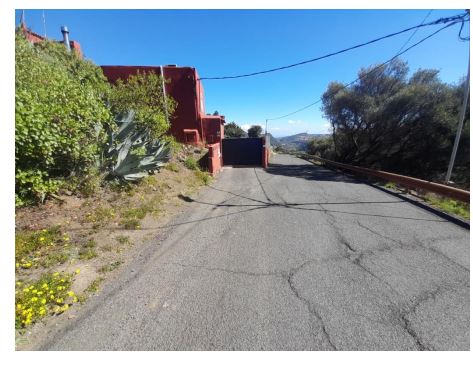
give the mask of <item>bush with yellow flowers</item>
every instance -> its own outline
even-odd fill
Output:
[[[55,263],[62,263],[67,260],[68,256],[66,250],[70,243],[70,237],[61,231],[59,226],[55,226],[50,228],[34,231],[18,231],[15,235],[15,251],[16,269],[27,269],[35,267],[39,264],[45,267],[49,266]]]
[[[75,274],[69,274],[62,272],[57,272],[52,274],[50,273],[43,275],[38,281],[28,284],[18,281],[16,284],[15,315],[15,325],[17,329],[21,329],[35,322],[49,314],[59,314],[69,309],[78,299],[76,295],[70,289]],[[78,274],[79,270],[75,272]]]

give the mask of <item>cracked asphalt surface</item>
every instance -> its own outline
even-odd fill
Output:
[[[76,318],[52,333],[38,348],[45,350],[469,350],[469,231],[410,203],[363,183],[291,156],[275,155],[268,169],[254,168],[225,168],[217,180],[194,197],[185,199],[191,209],[174,220],[167,230],[141,249],[139,255],[122,269],[122,273],[80,311]]]

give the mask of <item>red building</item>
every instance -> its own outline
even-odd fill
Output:
[[[119,79],[126,81],[130,75],[134,75],[138,72],[153,72],[158,75],[162,75],[167,82],[163,86],[166,95],[172,97],[177,103],[177,107],[173,115],[170,119],[171,128],[169,132],[180,142],[197,145],[205,145],[209,144],[220,143],[224,135],[224,129],[225,117],[221,116],[205,115],[204,93],[202,83],[199,79],[196,69],[191,67],[178,67],[174,65],[168,65],[166,66],[102,66],[103,73],[111,83],[115,83]]]
[[[28,41],[34,44],[39,43],[47,39],[46,38],[34,32],[27,28],[23,20],[20,26],[23,33]],[[72,51],[76,52],[79,57],[83,59],[83,55],[80,44],[76,41],[68,39],[68,31],[66,27],[62,27],[66,30],[61,29],[64,37],[63,41],[54,41],[56,42],[64,44],[65,42],[69,42],[69,47]],[[67,33],[67,37],[66,34],[64,34]]]

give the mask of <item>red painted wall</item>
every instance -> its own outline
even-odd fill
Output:
[[[208,155],[208,169],[212,176],[216,176],[218,172],[220,172],[222,168],[223,164],[223,162],[221,152],[221,144],[219,143],[214,143],[216,144],[211,144],[207,145],[208,150],[209,148]]]
[[[39,43],[45,40],[46,38],[28,29],[23,25],[22,30],[25,36],[28,41],[34,44]],[[80,58],[83,58],[83,55],[80,44],[76,41],[69,41],[71,49],[75,52],[77,53]],[[55,41],[59,43],[65,43],[62,41]]]
[[[202,84],[198,77],[196,69],[191,67],[163,66],[163,73],[166,81],[165,86],[166,94],[171,96],[177,103],[177,108],[171,120],[171,127],[169,131],[179,142],[201,144],[218,142],[221,140],[214,138],[218,135],[218,131],[222,131],[221,136],[223,136],[223,130],[224,116],[205,116],[204,92]],[[115,83],[119,78],[125,80],[131,75],[135,75],[138,71],[143,72],[153,72],[161,76],[161,68],[153,66],[102,66],[103,73],[111,83]],[[197,135],[197,141],[188,140]]]

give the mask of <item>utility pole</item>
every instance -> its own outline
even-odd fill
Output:
[[[470,88],[469,89],[470,84],[469,79],[470,81],[470,59],[469,61],[468,68],[467,77],[465,81],[465,85],[463,103],[462,110],[460,114],[460,118],[457,129],[456,135],[452,152],[445,180],[445,182],[447,185],[450,180],[456,155],[461,134],[464,122],[466,111],[468,99]]]

